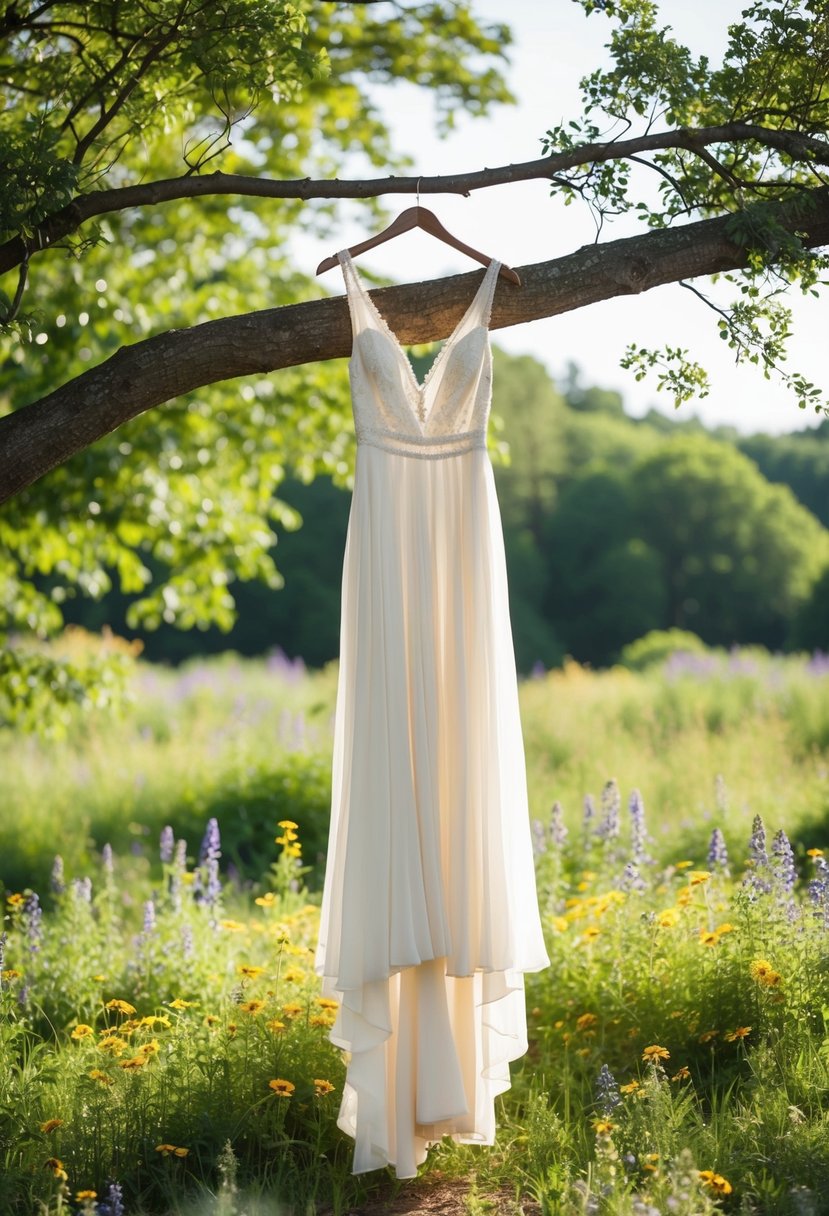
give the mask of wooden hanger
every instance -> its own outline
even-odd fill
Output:
[[[433,212],[418,204],[405,210],[385,229],[376,235],[346,250],[350,256],[356,256],[374,247],[415,228],[419,228],[478,261],[488,267],[493,259],[465,244],[448,232]],[[521,281],[517,273],[508,266],[500,264],[499,275],[520,287]],[[318,275],[337,265],[339,259],[334,255],[323,260],[317,268],[316,274]]]

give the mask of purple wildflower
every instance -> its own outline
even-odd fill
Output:
[[[563,812],[560,802],[555,800],[551,812],[549,827],[549,836],[555,848],[560,849],[564,846],[568,833],[568,831],[563,819]]]
[[[596,1084],[596,1102],[602,1113],[608,1116],[623,1102],[615,1077],[606,1063],[601,1065]]]
[[[583,803],[583,824],[586,834],[590,833],[593,821],[596,815],[596,810],[594,800],[591,794],[586,794]]]
[[[193,933],[192,928],[189,923],[185,923],[181,928],[181,946],[183,957],[189,957],[193,952],[194,947],[193,938]]]
[[[769,860],[766,847],[766,831],[761,817],[758,813],[753,820],[751,837],[749,843],[750,867],[743,880],[743,885],[753,899],[760,893],[768,894],[771,890],[771,883],[768,876],[769,866]]]
[[[151,899],[144,902],[143,930],[144,936],[149,936],[154,933],[156,926],[155,906],[154,901]]]
[[[98,1216],[124,1216],[124,1212],[122,1186],[116,1181],[111,1181],[108,1186],[107,1192],[105,1200],[98,1203]]]
[[[92,893],[92,886],[91,879],[87,876],[80,878],[73,878],[71,885],[71,890],[74,897],[79,900],[87,903],[91,903]]]
[[[597,837],[605,841],[618,837],[620,830],[620,815],[621,799],[616,781],[612,779],[605,784],[601,797],[602,813],[602,819],[596,830]]]
[[[221,894],[218,859],[221,855],[218,821],[212,817],[208,822],[200,850],[200,861],[193,886],[194,900],[212,908],[217,902]]]
[[[59,895],[65,891],[64,872],[64,865],[62,857],[59,855],[54,856],[50,879],[50,886],[53,893]]]
[[[626,892],[631,890],[642,891],[646,889],[647,885],[644,879],[640,875],[638,866],[633,862],[629,860],[626,864],[618,881],[615,885],[619,889]]]
[[[162,830],[160,837],[160,859],[162,863],[167,864],[172,860],[175,842],[173,830],[170,825],[166,825]]]
[[[771,849],[771,862],[776,882],[782,892],[786,895],[790,895],[794,888],[796,877],[796,869],[793,851],[785,830],[781,829],[774,836]]]
[[[541,821],[537,819],[533,819],[531,823],[533,852],[536,856],[546,852],[545,828]]]
[[[40,942],[43,936],[42,921],[42,909],[40,905],[39,897],[36,892],[32,892],[26,896],[23,907],[23,919],[29,944],[28,949],[32,955],[40,949]]]
[[[176,841],[174,863],[177,869],[183,871],[186,869],[186,849],[187,851],[186,841],[183,837]]]
[[[210,817],[201,844],[199,862],[203,865],[209,860],[216,860],[221,856],[220,837],[218,823],[216,817]]]
[[[631,860],[638,866],[648,863],[652,863],[653,859],[647,852],[646,843],[648,836],[645,823],[644,804],[639,789],[634,789],[631,793],[629,800],[629,811],[631,819]]]
[[[728,876],[730,873],[726,843],[721,829],[717,827],[712,832],[709,844],[707,859],[708,868],[712,871]]]
[[[808,896],[814,907],[816,912],[822,913],[825,927],[829,927],[829,865],[823,856],[814,857],[815,875],[808,883]]]
[[[23,1009],[27,1009],[29,1005],[30,991],[30,987],[27,982],[24,981],[23,985],[19,989],[17,995],[17,1005]]]

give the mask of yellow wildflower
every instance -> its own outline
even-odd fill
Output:
[[[647,1061],[666,1060],[670,1057],[670,1052],[662,1046],[656,1045],[651,1045],[644,1048],[642,1054],[642,1058]]]
[[[237,1023],[233,1022],[228,1022],[226,1027],[227,1033],[230,1038],[235,1037],[238,1028]]]
[[[625,1093],[632,1093],[640,1089],[640,1082],[637,1080],[633,1080],[620,1086],[620,1092]]]
[[[339,1002],[333,998],[323,997],[316,998],[316,1002],[320,1007],[324,1009],[337,1010],[339,1007]]]
[[[172,1023],[168,1016],[164,1015],[148,1015],[140,1020],[139,1025],[144,1026],[148,1026],[152,1029],[157,1023],[167,1028],[171,1027]]]
[[[115,1035],[108,1035],[98,1041],[97,1046],[98,1049],[114,1055],[119,1055],[130,1046],[126,1041]]]
[[[726,1195],[732,1193],[733,1188],[729,1182],[721,1175],[711,1170],[702,1170],[697,1172],[701,1182],[719,1195]]]
[[[610,1120],[593,1120],[593,1128],[597,1135],[609,1135],[615,1126]]]
[[[155,1146],[155,1150],[165,1156],[174,1155],[181,1157],[188,1155],[189,1149],[167,1143],[164,1143],[159,1145]]]
[[[10,980],[20,978],[22,974],[20,971],[13,968],[7,968],[2,971],[1,975],[4,980]]]
[[[751,1030],[751,1026],[740,1026],[731,1031],[724,1034],[724,1040],[731,1042],[747,1037]]]
[[[97,1196],[97,1192],[94,1190],[86,1189],[84,1190],[80,1190],[76,1192],[75,1201],[78,1202],[82,1202],[86,1200],[94,1200]]]
[[[120,999],[113,999],[105,1004],[105,1008],[114,1010],[126,1014],[132,1014],[136,1012],[136,1008],[128,1002]]]
[[[93,1028],[86,1024],[77,1024],[72,1031],[70,1037],[75,1040],[80,1040],[88,1037],[94,1033]]]
[[[676,899],[677,904],[683,907],[687,905],[692,899],[692,892],[689,886],[677,892]]]
[[[333,1092],[335,1087],[331,1082],[325,1079],[318,1078],[314,1079],[315,1092],[317,1096],[322,1096]]]
[[[254,999],[243,1003],[241,1003],[239,1007],[241,1011],[255,1016],[265,1007],[266,1003],[264,1000],[258,999]]]
[[[583,940],[592,940],[600,935],[601,931],[597,926],[587,926],[581,935]]]
[[[25,896],[19,893],[13,893],[7,897],[7,903],[13,907],[21,907],[25,902]]]
[[[64,1125],[64,1120],[57,1118],[52,1118],[40,1124],[40,1130],[44,1133],[48,1133],[56,1129],[56,1128]]]
[[[693,860],[681,860],[674,863],[674,869],[680,870],[688,868],[693,866]]]
[[[598,1020],[597,1015],[591,1012],[586,1012],[578,1017],[576,1020],[576,1025],[579,1030],[584,1029],[595,1024]]]
[[[176,998],[168,1003],[171,1008],[178,1010],[187,1009],[200,1003],[197,1001],[190,1001],[180,998]]]
[[[700,885],[710,880],[711,874],[707,871],[699,871],[693,870],[688,875],[688,881],[690,886]]]
[[[107,975],[98,973],[92,976],[92,980],[96,982],[104,982],[108,979]]]
[[[324,1014],[314,1015],[309,1018],[309,1025],[317,1027],[331,1027],[335,1021],[332,1016]]]
[[[296,831],[298,828],[298,824],[293,821],[288,819],[285,819],[278,822],[278,826],[283,829]]]
[[[68,1176],[64,1168],[61,1160],[55,1157],[49,1157],[44,1163],[44,1168],[51,1169],[54,1175],[65,1181]]]
[[[553,927],[555,928],[557,932],[561,933],[565,932],[569,925],[568,921],[565,917],[557,915],[553,917],[551,922]]]
[[[233,932],[244,932],[246,929],[246,925],[236,920],[229,918],[219,920],[219,925],[226,930]]]
[[[687,1066],[681,1066],[676,1073],[671,1076],[671,1081],[677,1081],[690,1078],[690,1073]]]
[[[303,973],[289,969],[282,977],[284,982],[293,983],[301,982],[304,978]]]
[[[720,935],[723,935],[735,931],[735,926],[727,922],[716,927],[715,932]]]
[[[138,1055],[119,1062],[119,1066],[123,1069],[128,1070],[134,1070],[143,1067],[147,1062],[147,1056]]]
[[[756,959],[750,964],[749,971],[753,979],[760,985],[772,987],[779,984],[781,977],[779,973],[775,971],[771,964],[765,959]]]
[[[718,1035],[720,1032],[716,1029],[711,1029],[699,1035],[698,1042],[703,1043],[708,1042]]]
[[[657,914],[657,923],[659,927],[672,927],[677,924],[681,914],[680,909],[675,907],[665,909]]]
[[[207,1013],[204,1018],[204,1024],[210,1026],[217,1023],[221,1020],[218,1015]]]
[[[292,1018],[300,1014],[304,1011],[304,1006],[296,1002],[289,1002],[283,1006],[283,1012],[287,1017]]]
[[[295,1089],[295,1085],[291,1082],[284,1079],[279,1078],[273,1079],[268,1082],[270,1088],[276,1092],[280,1096],[286,1096],[290,1097],[293,1093]]]
[[[712,947],[716,945],[719,941],[719,934],[715,931],[708,931],[701,928],[699,934],[699,940],[701,945]]]
[[[806,851],[807,855],[812,858],[821,857],[824,855],[824,850],[820,848],[811,848]]]
[[[255,898],[255,903],[260,906],[269,907],[273,905],[277,900],[277,896],[272,892],[267,892],[266,894]]]
[[[264,972],[265,968],[261,966],[246,964],[241,964],[237,966],[237,972],[247,978],[255,978]]]
[[[138,1054],[148,1056],[158,1053],[160,1046],[157,1039],[153,1039],[141,1045],[138,1049]]]
[[[285,1030],[285,1023],[275,1018],[269,1020],[265,1023],[266,1027],[274,1032],[279,1032]]]
[[[95,1080],[104,1085],[110,1085],[114,1083],[114,1079],[100,1069],[91,1069],[88,1074],[91,1079]]]

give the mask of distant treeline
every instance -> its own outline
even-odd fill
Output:
[[[760,434],[746,437],[729,428],[706,429],[697,419],[675,420],[653,411],[640,420],[627,416],[619,393],[584,385],[575,366],[558,386],[537,359],[495,351],[493,434],[510,446],[508,466],[493,458],[507,551],[513,631],[519,670],[557,665],[566,654],[597,667],[613,663],[624,645],[653,629],[689,629],[710,645],[761,644],[773,650],[829,648],[829,424],[779,437]],[[274,556],[286,583],[278,592],[259,584],[235,583],[238,621],[229,634],[216,630],[180,632],[166,626],[150,634],[128,629],[124,621],[129,599],[114,592],[98,602],[79,600],[65,606],[66,619],[95,629],[107,622],[117,633],[143,639],[147,658],[171,662],[228,648],[252,656],[277,647],[315,667],[338,654],[341,575],[351,495],[320,477],[309,485],[287,479],[279,494],[303,516],[297,531],[280,530]]]

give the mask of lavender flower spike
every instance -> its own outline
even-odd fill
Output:
[[[211,817],[208,822],[201,845],[199,861],[202,866],[208,861],[218,859],[221,855],[219,826],[216,817]]]
[[[560,802],[556,800],[553,805],[551,812],[549,827],[549,836],[555,848],[561,849],[565,842],[568,834],[568,830],[563,820],[563,814]]]
[[[749,842],[750,868],[743,880],[743,885],[753,897],[760,893],[768,894],[771,890],[771,882],[769,876],[769,860],[766,848],[766,831],[760,814],[754,816],[752,827],[752,834]]]
[[[162,863],[167,864],[172,861],[175,842],[173,830],[170,825],[166,825],[162,830],[159,843],[160,859]]]
[[[726,843],[721,829],[717,826],[712,832],[709,844],[707,859],[708,868],[712,871],[718,872],[728,877],[730,873]]]
[[[603,1114],[609,1116],[623,1102],[615,1077],[606,1063],[601,1066],[596,1083],[596,1102]]]
[[[50,884],[51,889],[56,895],[60,895],[65,891],[64,872],[64,864],[61,855],[55,855],[51,871]]]
[[[616,781],[612,779],[605,784],[602,794],[601,800],[603,815],[602,820],[596,831],[599,838],[606,841],[618,836],[620,831],[620,807],[621,801]]]
[[[771,861],[776,881],[782,893],[788,896],[793,890],[796,879],[796,870],[793,851],[785,830],[781,829],[774,836],[771,850],[772,856]]]
[[[640,790],[634,789],[631,793],[628,806],[631,819],[631,859],[638,866],[645,863],[649,863],[653,860],[646,851],[647,832],[645,822],[644,805]]]

